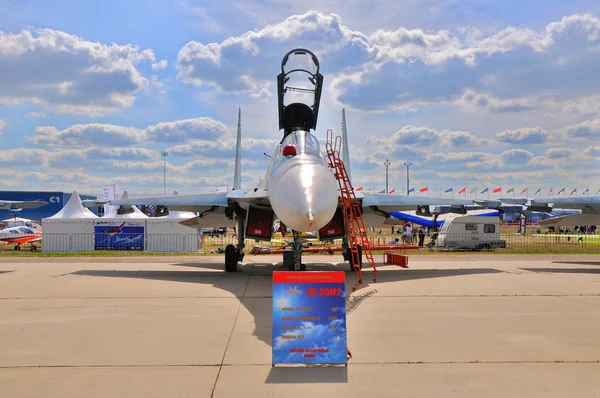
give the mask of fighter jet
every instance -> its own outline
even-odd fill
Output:
[[[112,200],[109,204],[121,206],[144,205],[166,206],[170,210],[199,212],[199,217],[183,220],[181,224],[196,228],[221,226],[236,227],[238,245],[227,245],[225,249],[225,271],[234,272],[244,256],[245,238],[270,241],[274,232],[272,227],[276,219],[280,219],[282,231],[290,227],[293,231],[293,264],[287,263],[289,270],[304,270],[305,266],[301,263],[302,243],[302,232],[317,231],[321,240],[343,239],[343,259],[350,261],[348,241],[344,218],[339,202],[340,194],[337,181],[322,150],[318,138],[310,131],[316,129],[323,81],[318,58],[308,49],[297,48],[288,52],[281,61],[281,73],[277,76],[279,129],[283,134],[280,142],[273,148],[265,176],[256,187],[241,188],[241,110],[238,111],[238,123],[233,190],[226,192],[119,200]],[[417,206],[440,205],[466,206],[474,203],[466,200],[367,193],[356,192],[356,197],[360,204],[365,225],[383,225],[385,218],[390,218],[389,211],[414,210]],[[347,135],[345,127],[341,132],[344,144],[343,157],[346,170],[350,173],[349,155],[347,149]],[[362,264],[362,258],[359,254],[358,266]]]

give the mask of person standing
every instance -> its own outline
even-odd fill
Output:
[[[421,247],[424,246],[425,232],[424,228],[422,225],[419,229],[418,233],[419,237],[419,244],[417,244]]]

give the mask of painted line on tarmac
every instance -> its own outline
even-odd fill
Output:
[[[357,361],[349,360],[347,365],[469,365],[473,364],[492,365],[497,364],[501,365],[518,364],[600,364],[600,359],[596,360],[474,360],[452,361]],[[37,368],[44,369],[48,368],[53,369],[103,368],[173,368],[196,367],[257,367],[264,366],[272,367],[272,363],[249,363],[245,364],[217,363],[212,364],[104,364],[70,365],[0,365],[0,370],[17,369],[33,369]],[[312,365],[309,367],[329,367],[334,365]]]
[[[58,300],[126,300],[170,300],[195,299],[272,299],[272,295],[245,296],[245,291],[242,296],[141,296],[136,297],[126,296],[111,296],[89,297],[0,297],[0,300]],[[369,296],[375,299],[380,298],[500,298],[523,297],[600,297],[600,293],[587,293],[574,294],[564,293],[532,294],[520,294],[517,293],[513,294],[424,294],[420,295],[416,294],[412,295],[375,295]]]
[[[210,397],[213,398],[217,386],[221,371],[224,365],[225,359],[235,328],[242,307],[243,301],[249,285],[254,267],[252,269],[247,279],[242,296],[239,299],[239,303],[236,315],[227,341],[219,368],[212,388]]]

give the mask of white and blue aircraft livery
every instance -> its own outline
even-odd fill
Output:
[[[394,224],[399,224],[403,222],[409,222],[429,228],[438,228],[443,225],[445,221],[458,217],[464,216],[465,214],[448,213],[440,214],[436,217],[429,217],[417,215],[415,211],[408,211],[406,212],[389,212],[390,216],[396,221]],[[484,210],[468,210],[465,215],[481,216],[485,217],[494,216],[500,216],[501,213],[497,210],[486,209]],[[389,220],[387,224],[391,223]]]

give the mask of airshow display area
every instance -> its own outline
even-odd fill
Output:
[[[189,228],[179,223],[183,219],[195,217],[195,213],[173,211],[162,217],[149,217],[134,206],[126,214],[120,214],[116,206],[111,208],[109,212],[100,217],[82,204],[82,200],[75,190],[62,209],[52,216],[42,219],[43,241],[43,251],[48,252],[88,252],[98,250],[129,250],[153,252],[197,252],[199,247],[199,235]],[[122,199],[127,199],[129,195],[125,192]]]
[[[241,187],[241,110],[238,122],[233,189],[199,194],[130,198],[126,190],[116,201],[113,192],[101,199],[76,192],[0,192],[5,220],[17,215],[41,222],[43,252],[76,252],[89,254],[71,258],[5,256],[0,263],[0,298],[3,305],[0,338],[0,396],[208,396],[212,397],[267,396],[416,396],[481,396],[492,390],[497,396],[575,395],[595,396],[600,389],[598,374],[600,347],[597,339],[600,277],[597,258],[541,257],[489,255],[459,256],[420,256],[411,270],[404,255],[393,251],[425,248],[423,242],[379,245],[372,241],[365,227],[409,225],[423,216],[440,232],[436,243],[454,247],[465,233],[478,250],[507,246],[500,238],[500,211],[511,201],[455,199],[362,192],[351,185],[348,149],[344,115],[341,138],[328,131],[324,152],[315,134],[322,82],[317,59],[309,50],[295,49],[285,55],[278,84],[281,143],[274,145],[265,176],[256,187]],[[550,213],[557,204],[578,212],[544,220],[559,225],[593,226],[600,223],[599,201],[598,197],[513,199],[517,212]],[[204,227],[235,227],[235,236],[217,256],[123,256],[90,258],[93,251],[198,253]],[[293,72],[309,73],[314,103],[283,105],[283,95],[296,87],[286,86]],[[315,231],[320,242],[343,242],[334,249],[343,256],[315,256],[303,263],[303,234]],[[288,228],[293,234],[281,256],[256,256],[244,241],[273,241],[277,232],[285,237]],[[289,55],[311,56],[315,71],[284,68]],[[469,206],[498,210],[496,215],[467,215]],[[373,252],[383,245],[387,260],[375,263]],[[437,216],[454,212],[460,216],[441,220]],[[449,212],[435,213],[434,207],[448,206]],[[339,366],[284,367],[291,364]],[[585,245],[600,247],[587,238]],[[159,216],[147,215],[151,207]]]

